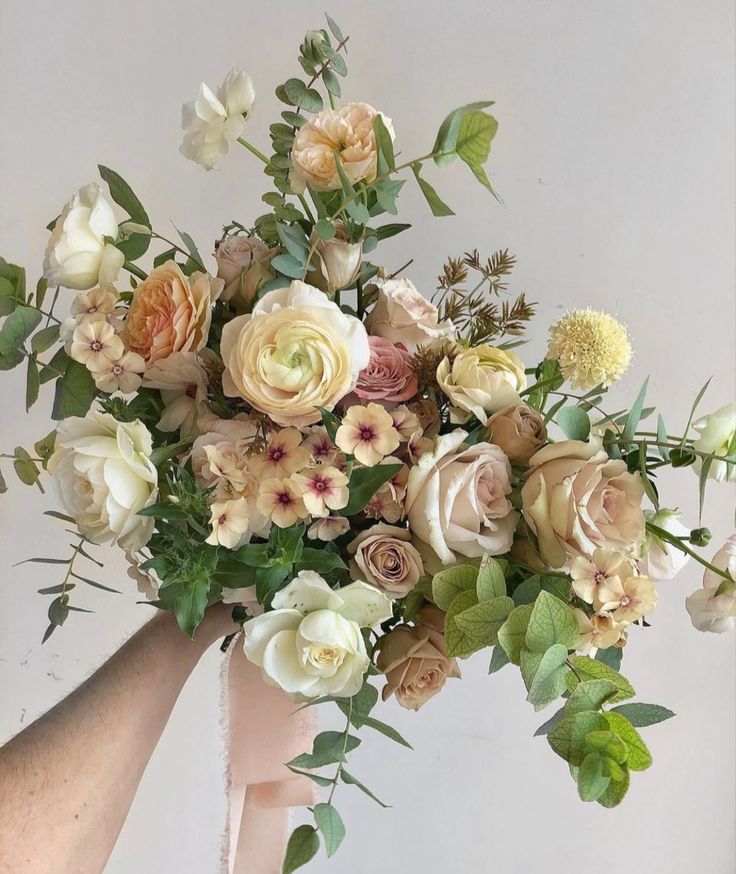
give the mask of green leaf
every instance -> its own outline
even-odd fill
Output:
[[[339,79],[331,69],[325,68],[322,75],[323,81],[328,92],[338,98],[341,96],[341,87]]]
[[[313,812],[316,824],[323,837],[325,844],[326,856],[330,857],[336,852],[345,836],[345,828],[342,820],[337,810],[330,803],[319,803],[314,806]]]
[[[611,781],[605,792],[597,799],[599,804],[607,808],[611,808],[616,806],[621,803],[629,787],[630,776],[628,770],[624,768],[622,771],[622,779],[614,779],[613,774],[611,776]]]
[[[39,331],[32,337],[31,344],[32,352],[41,353],[45,351],[59,339],[59,335],[60,325],[51,325]]]
[[[462,592],[454,598],[446,612],[444,633],[446,650],[449,657],[467,657],[479,649],[476,639],[469,633],[458,625],[456,621],[456,616],[478,603],[474,589]]]
[[[414,749],[411,745],[395,728],[375,718],[368,716],[363,719],[362,724],[377,731],[397,743],[410,749]]]
[[[641,418],[645,398],[648,385],[648,377],[644,382],[634,402],[628,415],[622,432],[621,439],[625,441],[630,441],[633,439]]]
[[[551,747],[556,753],[571,764],[579,767],[587,753],[585,742],[585,737],[590,731],[604,730],[608,729],[608,724],[602,714],[591,711],[586,711],[566,716],[548,733],[547,737]]]
[[[493,558],[487,554],[481,558],[480,566],[477,573],[476,590],[479,601],[489,600],[507,595],[506,583],[503,571],[500,564]]]
[[[456,146],[457,154],[470,168],[478,180],[491,191],[493,190],[482,166],[487,161],[492,141],[496,134],[499,125],[495,118],[480,110],[476,110],[463,116],[460,125]]]
[[[356,748],[360,743],[360,739],[352,735],[347,735],[347,742],[343,732],[333,731],[325,731],[318,734],[314,739],[312,752],[300,754],[287,764],[300,768],[314,769],[344,761],[344,756]]]
[[[439,166],[449,163],[457,157],[457,144],[462,122],[467,115],[486,108],[493,105],[493,101],[479,101],[459,107],[451,112],[445,119],[439,129],[432,151],[434,153],[438,153],[434,159],[435,163]]]
[[[528,686],[528,693],[527,700],[539,709],[561,696],[566,689],[566,676],[570,669],[565,664],[567,657],[567,648],[561,644],[554,644],[543,654]],[[522,650],[521,659],[522,671],[524,675],[525,660],[528,650]]]
[[[379,155],[384,159],[387,169],[392,172],[396,170],[393,143],[390,134],[384,122],[382,115],[378,113],[375,118],[374,123],[374,129]]]
[[[268,604],[273,595],[282,588],[293,574],[291,563],[258,568],[256,572],[256,597],[260,604]]]
[[[523,581],[512,594],[515,604],[532,604],[537,598],[541,591],[546,591],[553,595],[566,604],[569,602],[571,586],[570,579],[566,576],[558,574],[537,574]]]
[[[310,246],[310,242],[303,230],[299,225],[289,225],[278,222],[276,226],[278,235],[283,245],[292,256],[303,266],[305,263]]]
[[[604,663],[585,656],[574,656],[571,662],[574,670],[568,677],[568,689],[572,694],[579,681],[594,679],[608,679],[617,687],[617,693],[609,699],[610,703],[616,703],[634,696],[635,692],[629,681],[616,671]]]
[[[27,363],[26,394],[25,404],[27,413],[38,398],[40,389],[40,378],[35,353],[28,356]]]
[[[534,603],[526,634],[525,643],[528,648],[537,652],[546,652],[553,644],[561,644],[567,649],[573,648],[579,637],[579,626],[578,621],[573,611],[552,594],[542,590]]]
[[[271,266],[285,276],[295,279],[303,279],[306,273],[306,269],[302,261],[290,254],[281,254],[274,257],[271,261]]]
[[[410,228],[411,224],[390,223],[374,229],[374,233],[378,240],[381,241],[397,235]]]
[[[647,746],[633,725],[623,714],[609,710],[604,716],[611,730],[615,732],[623,741],[627,749],[626,762],[629,769],[636,771],[644,771],[652,765],[652,756]]]
[[[570,714],[587,711],[599,711],[604,703],[617,693],[617,686],[610,679],[597,679],[584,681],[578,684],[571,694],[565,707],[566,713]]]
[[[38,467],[29,454],[23,447],[17,446],[14,451],[15,458],[13,465],[18,478],[26,485],[34,485],[38,481],[40,472]]]
[[[1,471],[0,472],[0,494],[5,494],[7,491],[7,484]]]
[[[19,349],[36,328],[42,318],[42,314],[34,308],[19,305],[6,319],[0,331],[0,355],[7,356]]]
[[[488,673],[493,674],[497,672],[506,665],[509,664],[509,660],[503,647],[497,644],[493,649],[491,660]]]
[[[325,788],[333,785],[332,779],[324,777],[323,776],[296,768],[290,765],[286,766],[294,773],[308,778],[314,782],[320,787]]]
[[[151,228],[151,222],[142,204],[129,185],[121,176],[114,171],[102,165],[97,165],[101,177],[108,185],[112,199],[129,215],[132,221]]]
[[[662,722],[675,716],[675,713],[667,708],[659,705],[642,703],[629,703],[612,708],[611,713],[617,713],[625,717],[633,726],[640,727],[644,727]]]
[[[450,567],[435,574],[432,579],[432,598],[437,606],[446,611],[458,595],[465,591],[475,590],[478,570],[474,565],[463,564]]]
[[[329,15],[325,13],[325,16],[329,27],[333,35],[338,42],[338,44],[343,42],[345,39],[341,30],[337,24]]]
[[[349,699],[345,698],[338,698],[335,703],[346,717],[349,713],[351,723],[355,728],[361,728],[377,703],[378,697],[378,690],[366,680],[358,693]]]
[[[595,660],[599,661],[616,671],[618,671],[622,661],[623,649],[615,646],[597,650]]]
[[[455,616],[455,621],[461,630],[472,639],[475,651],[498,643],[498,631],[514,608],[513,600],[505,595],[477,603]]]
[[[563,706],[556,711],[553,715],[534,732],[534,736],[542,736],[547,734],[556,726],[561,722],[565,715],[565,707]]]
[[[568,406],[560,408],[555,417],[555,420],[568,438],[574,440],[587,441],[590,433],[591,424],[587,413],[577,406]]]
[[[48,617],[51,624],[55,626],[59,626],[63,625],[67,618],[69,613],[68,600],[68,595],[61,595],[60,597],[53,600],[49,606],[48,611]]]
[[[532,605],[520,605],[513,610],[504,624],[499,630],[498,639],[510,661],[519,666],[521,653],[525,638],[527,629],[533,608]]]
[[[378,489],[396,475],[403,468],[403,464],[383,464],[368,468],[355,468],[351,473],[348,485],[349,499],[347,506],[339,511],[337,515],[346,516],[352,516],[362,511],[369,502]]]
[[[282,869],[282,874],[290,874],[308,863],[318,852],[320,844],[317,830],[310,825],[301,825],[292,832],[288,842]]]
[[[182,631],[192,638],[195,630],[203,618],[205,610],[208,605],[209,579],[205,574],[192,580],[188,580],[182,591],[177,597],[175,607],[175,613],[178,624]]]
[[[320,219],[315,226],[315,231],[321,240],[328,241],[335,237],[336,231],[335,225],[327,219]]]
[[[585,738],[586,745],[589,750],[594,750],[604,754],[618,764],[622,764],[626,761],[627,753],[627,748],[624,742],[620,736],[614,732],[609,730],[590,731]]]
[[[588,802],[597,800],[607,789],[611,778],[604,775],[603,759],[597,752],[591,752],[583,759],[577,776],[578,789],[581,800]]]
[[[15,286],[10,280],[0,275],[0,317],[10,315],[19,303],[24,303],[17,298]]]
[[[455,214],[451,208],[443,202],[432,185],[421,177],[420,172],[420,164],[416,163],[411,168],[415,178],[426,200],[430,207],[432,214],[436,217],[441,217],[450,216]]]
[[[310,570],[315,571],[321,574],[325,574],[338,569],[347,569],[347,566],[337,553],[327,551],[324,549],[305,547],[302,551],[301,555],[297,563],[297,570]]]
[[[57,421],[72,416],[84,416],[89,409],[96,395],[96,388],[92,375],[85,365],[72,361],[68,366],[63,376],[57,379],[52,414],[52,418]]]
[[[200,270],[205,270],[204,262],[200,254],[192,237],[186,232],[181,230],[174,225],[174,227],[182,241],[190,256]]]
[[[384,809],[390,806],[383,802],[360,781],[349,773],[343,768],[340,775],[343,782],[349,785],[354,785],[375,802]]]

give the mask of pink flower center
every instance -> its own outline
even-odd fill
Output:
[[[292,504],[292,497],[288,492],[284,491],[276,494],[276,502],[283,507],[286,507]]]
[[[96,352],[100,352],[103,347],[102,343],[98,340],[95,340],[90,343],[90,347],[91,351]]]
[[[361,441],[367,442],[371,442],[375,437],[375,431],[373,427],[369,425],[364,425],[359,427],[358,431],[360,436]]]
[[[122,375],[124,372],[124,368],[118,364],[117,363],[112,365],[112,371],[113,375],[118,376]]]
[[[268,449],[268,456],[269,460],[273,462],[277,462],[281,460],[286,454],[283,446],[274,446]]]
[[[185,392],[186,396],[192,399],[196,398],[197,392],[197,384],[191,384],[186,388]]]
[[[598,586],[606,582],[607,578],[604,572],[600,571],[601,570],[596,570],[593,576],[593,583]]]
[[[224,525],[227,520],[227,515],[223,513],[223,514],[219,516],[218,520],[218,524],[220,525]]]

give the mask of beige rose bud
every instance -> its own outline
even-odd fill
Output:
[[[447,657],[444,642],[444,612],[435,607],[428,607],[420,611],[418,619],[422,624],[415,626],[399,626],[379,640],[377,666],[384,672],[387,681],[382,693],[383,701],[394,694],[400,706],[416,711],[443,688],[448,677],[460,678],[461,674],[456,661]]]
[[[251,309],[259,288],[276,275],[269,265],[277,250],[270,248],[259,238],[240,235],[232,235],[217,243],[215,254],[218,266],[218,277],[224,281],[225,286],[221,296],[222,300],[231,301],[239,310],[247,311]]]
[[[402,598],[412,590],[425,571],[420,554],[410,542],[411,535],[408,530],[383,523],[379,523],[360,533],[348,546],[349,553],[354,557],[351,563],[351,570],[354,577],[371,583],[392,598]]]
[[[518,404],[505,407],[492,415],[488,422],[488,440],[501,448],[512,462],[527,464],[530,458],[547,440],[547,429],[543,419],[537,411],[523,404]]]
[[[428,399],[418,399],[408,404],[409,410],[415,414],[419,420],[423,433],[425,437],[434,437],[438,433],[441,422],[439,409],[436,403]]]
[[[314,258],[319,268],[309,272],[307,278],[309,283],[331,295],[353,283],[359,274],[362,257],[363,242],[350,243],[349,232],[343,223],[337,223],[335,237],[329,240],[321,240],[313,230],[310,243],[315,246]]]

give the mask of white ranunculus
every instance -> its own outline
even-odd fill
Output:
[[[231,70],[215,93],[205,83],[201,83],[198,98],[184,105],[182,111],[182,128],[185,134],[180,149],[183,155],[209,170],[217,167],[221,155],[227,153],[229,146],[241,136],[245,123],[254,103],[255,93],[252,81],[246,72],[236,67]]]
[[[84,418],[73,417],[63,420],[58,427],[54,453],[49,462],[49,471],[55,476],[61,501],[68,513],[73,516],[82,533],[95,543],[116,542],[127,551],[138,551],[151,537],[154,519],[137,515],[139,511],[156,501],[158,477],[156,468],[151,460],[152,442],[151,434],[142,422],[117,422],[112,415],[95,412]]]
[[[45,253],[44,264],[44,276],[50,286],[61,286],[78,290],[87,290],[99,284],[104,285],[114,282],[124,262],[124,254],[105,238],[118,239],[118,226],[111,206],[102,193],[99,186],[95,183],[83,186],[65,207],[57,220]]]
[[[711,453],[722,456],[727,455],[736,435],[736,402],[724,406],[713,413],[702,418],[693,423],[693,428],[701,435],[693,442],[693,448],[702,452]],[[736,481],[736,464],[729,465],[723,461],[716,460],[711,463],[708,472],[708,477],[720,482],[727,481]],[[699,456],[694,466],[696,473],[700,471],[704,459]]]
[[[703,576],[703,586],[686,598],[686,606],[694,626],[698,631],[721,633],[732,629],[736,623],[736,582],[730,583],[721,576],[710,569],[706,569]],[[712,560],[712,564],[729,573],[733,580],[736,580],[736,533],[726,540],[725,544],[716,554]]]
[[[672,579],[682,570],[689,560],[688,555],[670,544],[661,540],[654,534],[647,532],[643,550],[644,554],[638,565],[639,572],[657,582]],[[645,511],[646,520],[678,537],[689,535],[690,529],[686,528],[679,520],[679,512],[666,509],[662,509],[656,512],[652,511]]]
[[[370,662],[361,631],[361,627],[372,627],[392,616],[391,600],[374,587],[360,580],[338,590],[331,589],[325,580],[313,571],[303,571],[273,597],[272,610],[246,622],[244,626],[244,651],[249,660],[262,669],[264,680],[283,689],[289,694],[305,698],[311,698],[327,695],[350,697],[359,691]]]

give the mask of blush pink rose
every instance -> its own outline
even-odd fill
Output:
[[[361,402],[376,401],[389,409],[415,396],[418,389],[417,378],[411,367],[412,357],[403,345],[393,343],[380,337],[369,336],[370,356],[368,364],[360,373],[352,396]]]

